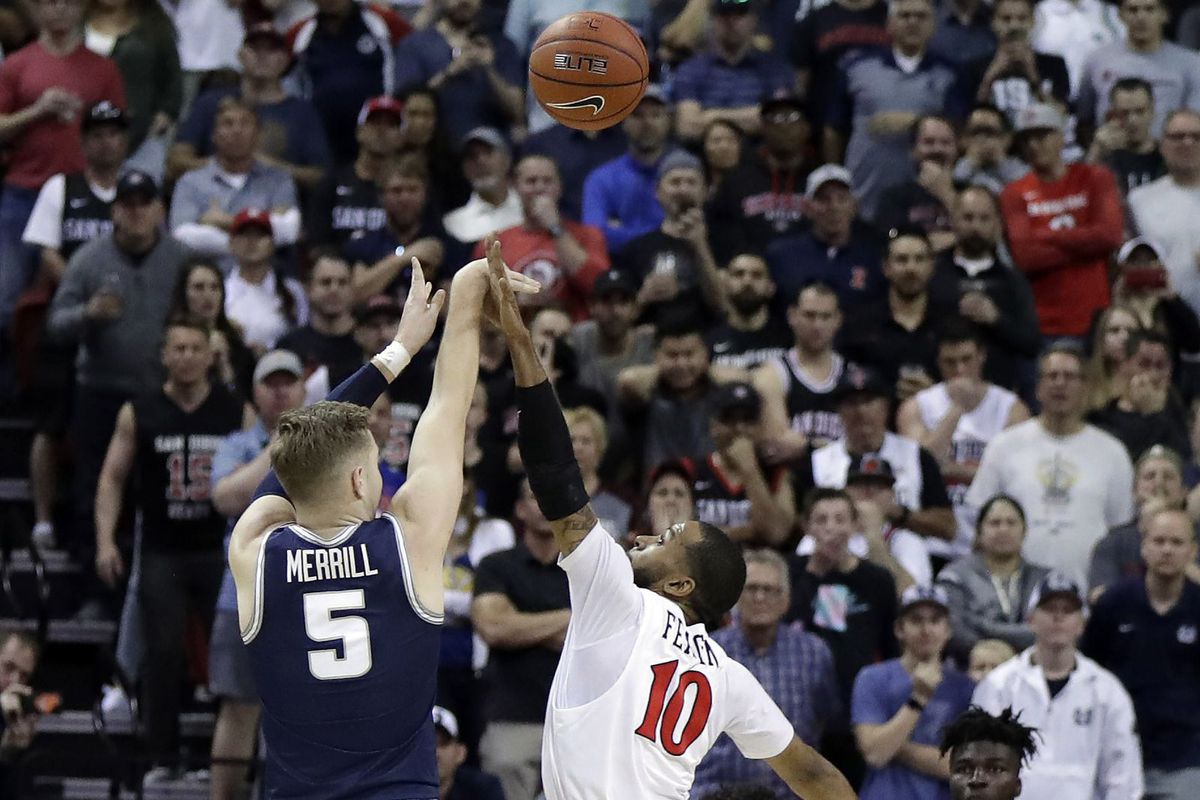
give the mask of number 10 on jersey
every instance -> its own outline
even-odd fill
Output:
[[[668,700],[666,695],[680,663],[676,660],[652,666],[653,680],[644,718],[634,733],[653,742],[659,742],[667,753],[674,756],[681,756],[703,731],[710,715],[712,703],[712,692],[709,680],[703,673],[693,670],[686,671],[680,675],[678,684]],[[687,692],[690,687],[695,687],[694,701],[683,729],[676,738],[676,729],[683,712]]]

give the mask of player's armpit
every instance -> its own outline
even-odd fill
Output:
[[[791,743],[778,755],[765,760],[797,796],[811,800],[856,800],[856,795],[847,780],[836,768],[798,737],[794,737]]]
[[[598,518],[589,505],[585,505],[582,509],[562,519],[550,521],[549,524],[553,532],[557,546],[562,554],[568,555],[574,551],[589,533],[598,523]]]
[[[280,495],[266,495],[255,499],[238,520],[232,532],[228,555],[230,570],[236,586],[239,616],[239,620],[243,631],[247,628],[253,615],[255,584],[258,558],[264,537],[277,528],[297,521],[295,509],[290,501]]]

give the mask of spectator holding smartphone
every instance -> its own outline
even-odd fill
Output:
[[[1113,288],[1114,303],[1120,303],[1135,312],[1142,328],[1157,330],[1167,335],[1176,350],[1189,354],[1200,348],[1200,323],[1195,312],[1177,293],[1164,263],[1166,257],[1163,247],[1153,240],[1145,237],[1134,237],[1122,246],[1117,255],[1118,273]],[[1178,351],[1175,365],[1177,377],[1181,377]]]

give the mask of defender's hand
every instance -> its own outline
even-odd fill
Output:
[[[413,257],[410,288],[404,306],[400,323],[394,340],[405,348],[410,355],[415,355],[431,337],[435,328],[446,297],[445,290],[433,291],[433,284],[426,281],[420,264],[417,258]]]
[[[489,293],[488,300],[485,304],[485,310],[505,335],[510,342],[517,337],[527,337],[529,333],[522,319],[516,296],[517,292],[532,294],[540,290],[540,285],[537,281],[508,269],[503,260],[499,241],[490,237],[487,244],[486,258],[489,280]]]

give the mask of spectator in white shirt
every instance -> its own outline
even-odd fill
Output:
[[[488,127],[478,127],[469,132],[463,140],[461,147],[463,173],[473,190],[467,203],[444,216],[443,225],[448,234],[464,244],[474,244],[492,232],[506,229],[520,224],[523,218],[519,197],[511,185],[511,153],[508,143],[498,130]]]
[[[991,672],[976,689],[973,703],[994,714],[1009,706],[1027,723],[1038,729],[1043,743],[1021,772],[1022,787],[1021,800],[1141,800],[1143,787],[1142,763],[1132,699],[1115,676],[1076,650],[1084,629],[1084,600],[1078,583],[1059,573],[1050,573],[1040,585],[1029,620],[1035,635],[1035,645]]]
[[[1031,36],[1031,43],[1036,51],[1060,56],[1067,65],[1072,98],[1078,93],[1086,60],[1096,48],[1124,36],[1125,30],[1115,7],[1101,0],[1042,0],[1036,5],[1034,27]]]
[[[302,285],[297,280],[281,276],[275,268],[272,217],[262,209],[246,209],[234,216],[231,221],[229,243],[236,266],[226,278],[226,315],[242,329],[244,342],[260,355],[274,347],[279,338],[295,327],[307,324],[309,315],[308,301]]]
[[[1039,416],[998,433],[988,444],[966,498],[967,507],[978,508],[1000,492],[1014,497],[1026,511],[1028,526],[1023,555],[1032,562],[1065,572],[1076,582],[1084,584],[1093,547],[1109,528],[1126,523],[1133,517],[1133,467],[1126,449],[1117,439],[1084,421],[1086,387],[1082,354],[1070,347],[1051,347],[1040,359],[1036,396],[1042,408]]]

